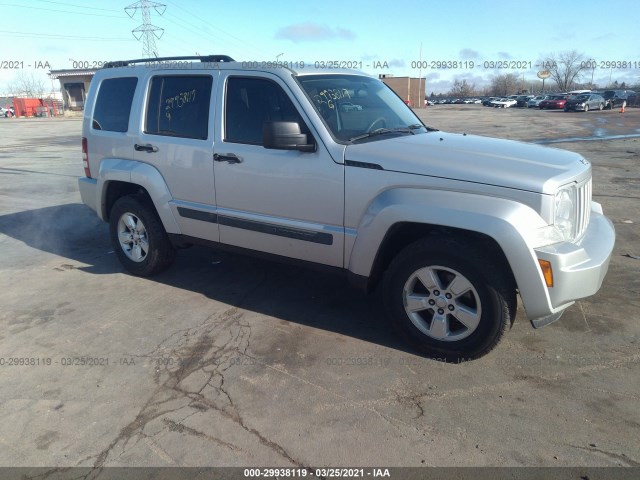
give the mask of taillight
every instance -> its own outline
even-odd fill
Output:
[[[87,140],[84,136],[82,139],[82,155],[84,171],[86,177],[91,178],[91,174],[90,170],[89,159],[88,153]]]

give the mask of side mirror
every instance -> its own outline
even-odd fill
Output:
[[[263,144],[264,148],[272,149],[291,150],[298,150],[304,152],[312,152],[316,150],[316,145],[313,143],[309,144],[307,134],[302,134],[299,122],[285,121],[270,121],[263,124]]]

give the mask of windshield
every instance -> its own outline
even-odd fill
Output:
[[[335,138],[342,141],[355,141],[367,138],[383,138],[382,133],[406,134],[425,133],[427,130],[419,119],[407,105],[389,88],[382,81],[364,76],[331,74],[327,75],[305,75],[297,77],[297,80],[312,102],[315,108]]]

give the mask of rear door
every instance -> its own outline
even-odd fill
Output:
[[[134,147],[136,160],[154,165],[160,172],[168,186],[172,197],[170,205],[183,234],[213,241],[219,241],[218,224],[202,220],[215,217],[215,187],[213,177],[213,126],[215,118],[215,101],[213,93],[217,82],[218,72],[209,70],[178,72],[169,70],[151,72],[146,79],[145,108],[141,121],[141,132]]]

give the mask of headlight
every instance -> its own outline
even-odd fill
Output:
[[[576,223],[575,218],[576,206],[576,190],[573,186],[560,190],[555,197],[555,210],[554,223],[565,241],[570,241],[574,239],[575,235],[575,227]]]
[[[583,107],[585,106],[585,105],[584,101],[583,103],[578,104]]]

